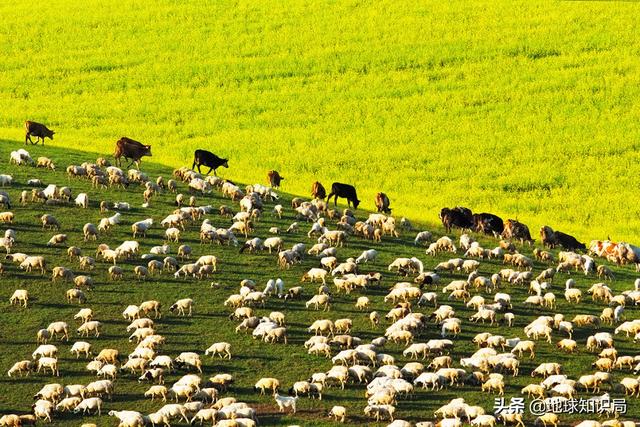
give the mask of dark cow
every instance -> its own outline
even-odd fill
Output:
[[[472,214],[473,221],[475,232],[481,232],[485,234],[494,235],[492,236],[497,237],[503,233],[504,229],[504,224],[503,219],[493,214],[487,213],[482,213],[478,214]]]
[[[53,140],[53,136],[55,132],[49,129],[43,124],[31,121],[25,121],[25,130],[26,134],[25,139],[25,146],[29,142],[35,146],[41,139],[43,146],[45,138]],[[36,141],[34,143],[31,139],[31,135],[36,137]]]
[[[534,243],[534,239],[531,238],[530,232],[528,226],[516,220],[508,219],[505,224],[503,234],[502,232],[502,237],[506,239],[517,239],[521,241],[521,243],[528,242],[530,245]]]
[[[320,182],[316,181],[315,181],[312,186],[311,195],[315,198],[323,199],[326,198],[326,191],[324,187]]]
[[[327,203],[329,203],[331,198],[335,196],[334,205],[337,206],[337,201],[338,197],[347,199],[349,208],[353,204],[354,209],[357,209],[360,202],[357,197],[356,190],[352,185],[334,182],[331,187],[331,193],[327,197]]]
[[[447,232],[450,232],[452,227],[459,227],[457,228],[472,230],[474,225],[473,220],[473,215],[470,209],[463,207],[455,207],[451,209],[447,208],[441,209],[439,217]]]
[[[540,238],[543,246],[550,248],[554,248],[558,243],[555,233],[551,227],[547,226],[540,227]]]
[[[278,171],[274,170],[270,170],[268,173],[268,179],[271,187],[275,188],[279,188],[280,186],[281,181],[285,178],[281,176]]]
[[[208,151],[199,149],[194,152],[194,159],[192,167],[193,171],[197,165],[198,172],[202,174],[200,167],[205,166],[210,168],[206,175],[209,175],[212,170],[214,171],[214,175],[217,176],[216,171],[218,167],[222,166],[228,169],[228,159],[223,159],[212,153]]]
[[[385,193],[380,192],[376,194],[375,199],[375,203],[377,210],[377,212],[382,212],[386,214],[391,214],[390,201],[388,197]]]
[[[137,168],[140,169],[140,162],[142,157],[147,156],[152,156],[151,151],[151,145],[145,145],[127,137],[122,137],[117,141],[114,156],[117,166],[121,166],[121,156],[130,161],[128,167],[135,163]]]
[[[574,237],[565,233],[559,231],[555,231],[554,233],[557,243],[561,246],[566,250],[574,251],[577,250],[586,250],[586,245],[580,242]]]

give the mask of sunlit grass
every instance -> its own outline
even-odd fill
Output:
[[[167,273],[158,279],[139,281],[133,280],[133,267],[145,263],[137,259],[123,263],[126,281],[113,283],[106,278],[109,264],[98,261],[96,269],[88,273],[94,278],[96,288],[88,293],[87,305],[105,325],[101,338],[88,338],[95,351],[108,347],[117,348],[124,354],[131,352],[136,345],[127,341],[126,324],[120,314],[127,305],[155,298],[163,303],[165,314],[157,324],[158,331],[168,339],[162,353],[175,357],[181,351],[203,352],[212,342],[227,341],[232,345],[233,360],[227,361],[203,357],[205,378],[221,372],[232,373],[237,380],[228,393],[259,408],[261,425],[290,425],[331,426],[325,415],[334,404],[346,405],[350,422],[366,422],[362,414],[365,403],[363,385],[348,385],[344,391],[334,388],[328,389],[322,402],[302,398],[297,416],[279,416],[271,397],[258,397],[251,387],[259,377],[272,375],[280,379],[285,389],[316,372],[327,371],[332,364],[325,358],[307,355],[301,344],[308,338],[307,328],[315,319],[351,317],[354,321],[353,334],[367,341],[381,335],[388,324],[385,320],[379,329],[372,329],[366,312],[358,312],[353,305],[362,291],[349,295],[335,294],[332,310],[327,313],[305,310],[303,301],[284,302],[275,298],[269,299],[265,308],[256,308],[256,315],[264,316],[275,310],[285,312],[290,345],[268,345],[254,340],[248,335],[233,333],[236,323],[226,319],[230,311],[222,305],[228,295],[237,291],[239,280],[251,277],[261,288],[269,278],[282,277],[288,287],[298,285],[303,272],[318,265],[317,258],[309,257],[300,265],[286,271],[278,270],[275,256],[266,254],[239,254],[236,247],[199,245],[197,223],[185,229],[182,242],[193,246],[194,257],[213,253],[220,258],[220,271],[209,281],[177,280]],[[84,190],[90,194],[91,208],[86,210],[69,207],[45,207],[38,203],[12,206],[17,218],[11,226],[19,234],[15,252],[44,255],[50,268],[62,264],[80,274],[77,263],[68,260],[63,249],[51,248],[45,245],[53,231],[42,231],[37,218],[44,212],[52,213],[62,224],[61,232],[69,235],[69,244],[79,246],[86,255],[93,254],[98,243],[106,243],[113,247],[131,238],[130,223],[152,216],[157,223],[174,208],[172,194],[164,194],[153,199],[150,208],[142,209],[141,189],[96,191],[86,180],[67,179],[63,171],[66,165],[92,161],[93,157],[84,152],[44,146],[30,149],[32,154],[50,156],[59,168],[54,172],[27,167],[3,166],[0,172],[12,174],[16,185],[4,188],[15,202],[29,178],[38,177],[44,182],[70,186],[75,195]],[[60,351],[60,379],[41,374],[22,379],[0,376],[0,390],[6,391],[0,403],[0,412],[29,412],[32,401],[31,397],[43,384],[56,380],[64,384],[87,383],[95,379],[85,371],[86,361],[76,359],[69,354],[71,344],[80,339],[74,331],[78,325],[71,318],[81,306],[67,304],[63,295],[72,284],[51,283],[49,275],[27,274],[5,261],[6,272],[0,280],[0,372],[6,372],[14,362],[28,358],[35,347],[35,332],[56,320],[68,321],[72,331],[71,343],[55,342]],[[570,320],[576,314],[600,314],[605,305],[586,300],[578,306],[567,304],[561,296],[565,275],[551,289],[558,297],[557,311],[528,308],[521,305],[528,295],[525,287],[504,287],[513,297],[516,322],[513,328],[475,324],[467,320],[473,311],[457,301],[449,301],[437,289],[441,302],[451,304],[463,322],[462,334],[455,340],[454,365],[476,351],[470,340],[479,332],[488,331],[508,337],[524,336],[521,329],[537,315],[561,312]],[[427,269],[448,258],[447,254],[433,258],[425,256],[423,249],[413,244],[414,233],[404,232],[400,239],[385,239],[381,246],[353,237],[339,252],[340,259],[359,255],[362,250],[374,247],[380,252],[377,262],[362,267],[362,271],[379,271],[383,273],[383,283],[365,291],[372,301],[372,309],[384,314],[392,307],[382,299],[389,289],[400,278],[385,268],[397,256],[417,256],[424,261]],[[535,361],[523,358],[519,377],[507,379],[506,397],[520,396],[520,388],[531,382],[530,371],[543,361],[560,362],[566,374],[574,378],[592,370],[588,367],[597,357],[584,348],[586,337],[594,332],[588,328],[577,328],[574,337],[580,344],[579,352],[573,355],[558,354],[554,345],[538,342]],[[397,416],[412,421],[431,420],[433,410],[452,398],[461,396],[491,412],[494,399],[480,393],[478,387],[465,386],[437,392],[417,391],[413,399],[399,401]],[[117,379],[115,400],[105,402],[105,409],[136,409],[148,414],[161,406],[142,397],[148,385],[138,383],[134,376],[123,374]],[[97,207],[101,200],[130,202],[133,210],[124,213],[122,224],[108,234],[102,234],[96,242],[83,242],[81,229],[85,222],[97,223],[101,216]],[[270,205],[257,225],[255,235],[265,238],[270,227],[286,228],[294,219],[289,207],[291,196],[283,193],[281,203],[288,208],[282,221],[272,216]],[[194,298],[194,317],[179,318],[167,312],[167,307],[180,298]],[[616,293],[632,288],[635,275],[629,268],[614,268],[617,280],[610,284]],[[27,289],[32,297],[27,310],[8,305],[8,299],[15,289]],[[143,253],[163,241],[163,230],[156,225],[141,242]],[[636,348],[631,339],[616,336],[616,347],[621,355],[636,355]],[[282,235],[288,248],[296,242],[314,243],[306,237],[307,226],[303,225],[299,233]],[[410,360],[402,356],[403,345],[388,344],[382,351],[395,356],[399,367]],[[148,175],[169,177],[170,169],[146,161],[144,168]],[[216,206],[231,203],[214,193],[206,197],[198,196],[198,203]],[[480,273],[487,276],[505,267],[498,261],[482,261]],[[56,415],[55,426],[78,426],[80,416]],[[421,342],[440,337],[440,328],[435,325],[426,329],[416,340]],[[626,418],[637,419],[640,415],[636,399],[628,399],[629,411]],[[597,278],[573,275],[584,292]],[[230,221],[215,214],[209,217],[216,227],[229,227]],[[6,159],[13,144],[4,140],[0,147],[0,159]],[[485,247],[492,248],[498,241],[477,236]],[[317,284],[302,284],[308,297],[315,292]],[[444,274],[444,281],[465,278],[462,273]],[[630,305],[626,310],[627,319],[637,318],[637,310]],[[614,381],[629,376],[631,372],[613,371]],[[167,384],[175,381],[180,373],[168,375]],[[554,343],[566,336],[553,332]],[[111,425],[112,420],[98,419],[100,425]],[[221,283],[219,288],[210,288],[210,281]],[[428,314],[432,307],[415,308]],[[546,265],[537,265],[534,272],[538,273]],[[519,248],[530,256],[530,247]],[[605,326],[600,330],[612,332],[613,327]],[[430,228],[439,236],[442,228]],[[525,419],[531,423],[534,419],[528,414]],[[187,192],[182,183],[178,191]],[[488,299],[493,295],[482,293]]]
[[[329,2],[311,5],[305,2],[160,2],[151,6],[137,2],[58,1],[44,5],[28,1],[0,5],[4,24],[1,28],[0,136],[21,141],[24,119],[44,121],[58,132],[53,145],[110,154],[118,137],[125,135],[153,144],[154,160],[173,166],[189,164],[194,148],[206,148],[230,159],[229,178],[264,182],[266,170],[277,168],[286,178],[286,189],[306,195],[313,180],[350,182],[358,188],[366,206],[372,207],[374,193],[382,190],[390,196],[397,213],[433,222],[441,206],[459,204],[525,221],[536,231],[543,223],[577,235],[582,241],[605,237],[633,240],[640,234],[640,215],[634,199],[638,189],[638,39],[634,36],[639,17],[637,3],[561,2],[538,3],[482,2],[467,3]]]

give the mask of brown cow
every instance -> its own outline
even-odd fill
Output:
[[[25,146],[29,142],[35,146],[41,139],[43,146],[45,138],[53,140],[53,136],[55,132],[49,129],[43,124],[31,121],[25,121],[25,129],[26,133],[25,140]],[[31,139],[31,135],[36,137],[36,141],[34,143]]]
[[[276,170],[270,170],[268,173],[268,179],[271,187],[275,188],[279,188],[280,186],[281,181],[284,180],[284,176],[283,178]]]
[[[114,157],[117,165],[120,166],[121,162],[120,158],[123,157],[126,159],[131,161],[127,167],[134,163],[135,163],[138,170],[142,156],[152,156],[151,151],[151,145],[144,145],[139,142],[126,137],[121,137],[116,143],[116,147]]]
[[[531,238],[530,232],[528,226],[516,220],[508,219],[504,225],[504,230],[501,236],[506,239],[516,239],[520,240],[522,245],[526,240],[531,246],[534,242],[534,239]]]
[[[544,226],[540,228],[540,236],[543,246],[550,248],[554,248],[558,243],[554,232],[552,228],[548,226]]]
[[[322,184],[320,182],[316,181],[317,182],[314,182],[312,186],[311,195],[315,198],[324,199],[326,196],[326,191]]]
[[[391,208],[389,207],[390,203],[390,201],[388,197],[385,193],[379,192],[378,192],[375,197],[375,204],[377,208],[377,212],[382,212],[386,214],[390,214],[391,212]]]

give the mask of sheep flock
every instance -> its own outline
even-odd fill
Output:
[[[96,159],[87,153],[68,154],[54,147],[37,147],[38,155],[0,148],[0,280],[3,300],[0,367],[3,371],[0,427],[45,424],[85,427],[115,425],[122,427],[199,425],[221,426],[366,424],[398,427],[521,426],[635,426],[640,417],[640,315],[640,274],[633,263],[618,262],[597,250],[603,243],[595,240],[586,251],[575,252],[454,229],[447,233],[440,225],[425,226],[386,214],[339,208],[318,199],[294,197],[263,183],[245,185],[181,168],[172,171],[149,163],[143,171],[117,168],[105,157]]]

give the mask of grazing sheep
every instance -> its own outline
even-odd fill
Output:
[[[226,342],[213,343],[205,352],[205,356],[211,354],[212,359],[217,354],[222,358],[226,358],[231,359],[230,344]]]
[[[75,354],[77,359],[78,359],[81,353],[84,353],[85,357],[89,358],[91,354],[91,350],[92,346],[88,343],[83,341],[79,341],[74,343],[70,351],[72,353],[70,354]]]
[[[202,374],[202,363],[198,354],[193,352],[182,352],[173,360],[178,366],[182,365],[195,367]]]
[[[14,217],[14,213],[12,212],[3,212],[1,213],[0,214],[0,223],[13,223]]]
[[[178,315],[185,316],[185,311],[189,310],[188,311],[188,316],[192,315],[193,300],[189,298],[184,298],[186,299],[181,299],[177,301],[169,308],[170,312],[177,312]]]
[[[301,282],[309,281],[312,283],[317,281],[326,284],[326,277],[328,273],[327,270],[319,268],[312,268],[301,277]]]
[[[59,230],[60,228],[60,224],[56,218],[49,214],[45,214],[40,217],[40,220],[42,224],[42,229],[46,228]]]
[[[23,424],[21,420],[20,416],[13,414],[8,414],[1,417],[0,418],[0,426],[13,427],[21,427]]]
[[[597,275],[599,278],[603,278],[607,280],[614,280],[614,276],[612,270],[608,267],[605,265],[599,265],[596,270],[597,271]]]
[[[14,305],[18,304],[26,308],[29,299],[29,295],[27,290],[21,289],[17,289],[19,290],[14,291],[10,299],[10,305]]]
[[[37,333],[37,344],[46,344],[51,338],[51,333],[46,329],[39,329]]]
[[[81,320],[83,323],[92,320],[93,316],[93,310],[89,308],[84,308],[77,311],[79,312],[74,315],[74,320]]]
[[[93,411],[95,411],[100,417],[101,415],[102,399],[98,397],[92,397],[82,400],[74,409],[74,413],[78,413],[82,412],[84,415]]]
[[[149,388],[144,394],[145,397],[151,397],[152,402],[155,398],[162,398],[162,402],[166,402],[167,398],[168,391],[165,385],[153,385],[149,387]]]
[[[37,360],[36,364],[37,368],[36,372],[40,373],[41,369],[46,373],[46,370],[50,368],[52,375],[59,376],[58,362],[57,358],[53,357],[42,357]]]
[[[262,378],[255,384],[254,388],[256,391],[260,391],[260,395],[264,395],[266,390],[271,390],[275,395],[280,387],[280,383],[276,378],[266,378]]]
[[[313,305],[316,311],[322,306],[324,307],[323,311],[329,311],[330,307],[330,303],[331,299],[329,295],[322,294],[320,295],[315,295],[309,300],[308,300],[305,305],[307,309]]]
[[[28,376],[30,372],[34,370],[34,366],[32,361],[28,360],[24,360],[15,363],[8,371],[7,374],[10,377],[15,376],[16,374]]]
[[[183,245],[179,246],[177,254],[179,258],[183,260],[185,259],[189,259],[192,251],[190,246],[186,245]]]
[[[46,272],[46,262],[42,256],[25,256],[20,263],[19,267],[27,272],[31,272],[35,268],[39,268],[43,276]],[[16,258],[16,254],[14,254],[13,259],[15,260],[21,258]]]
[[[68,333],[68,324],[65,322],[60,321],[56,322],[53,322],[48,325],[47,330],[55,340],[58,334],[61,334],[63,339],[64,338],[67,342],[69,338]]]
[[[369,298],[367,297],[358,297],[358,298],[355,305],[356,308],[361,311],[366,309],[369,308],[371,303]]]
[[[84,323],[77,329],[77,333],[81,336],[89,336],[92,332],[97,339],[100,335],[100,331],[102,327],[102,323],[98,321],[89,321]]]
[[[384,405],[369,405],[364,408],[364,415],[370,418],[375,418],[376,422],[378,422],[382,419],[388,419],[393,422],[393,416],[395,412],[395,407],[391,405],[386,404]]]
[[[48,241],[47,246],[57,246],[65,243],[67,239],[68,238],[66,234],[56,234]]]
[[[8,185],[9,186],[11,186],[13,182],[13,178],[11,175],[1,174],[0,175],[0,186],[4,187]]]
[[[150,229],[153,224],[153,219],[151,218],[147,218],[147,219],[133,223],[131,227],[133,237],[134,239],[137,235],[141,235],[144,237],[146,236],[146,232]]]
[[[100,361],[104,363],[109,363],[114,364],[118,362],[119,358],[119,351],[115,349],[107,348],[101,350],[94,360]]]

